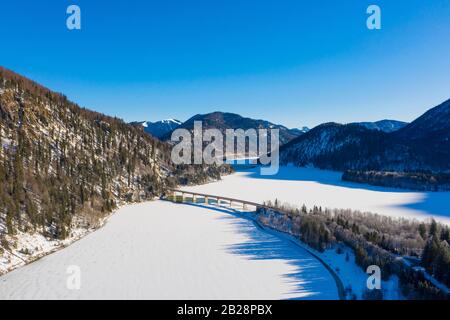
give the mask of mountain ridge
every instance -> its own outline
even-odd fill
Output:
[[[204,129],[214,128],[219,130],[224,133],[226,129],[241,129],[245,130],[252,129],[279,129],[280,137],[280,143],[283,144],[304,133],[297,129],[290,129],[282,125],[276,124],[266,120],[260,119],[256,119],[245,117],[235,113],[218,111],[214,111],[206,114],[196,114],[181,124],[178,128],[184,128],[192,131],[194,126],[194,121],[201,121]],[[162,140],[169,141],[171,132],[162,137]]]
[[[311,164],[323,168],[343,171],[348,170],[380,170],[403,171],[448,171],[450,167],[450,100],[446,101],[428,111],[411,123],[398,130],[390,132],[385,132],[378,130],[370,130],[357,123],[346,124],[328,123],[317,126],[298,138],[294,139],[280,148],[281,163],[292,163],[299,166]]]
[[[377,130],[385,132],[391,132],[396,131],[408,125],[408,123],[406,122],[396,120],[388,119],[384,119],[379,121],[371,122],[355,122],[352,124],[357,124],[365,127],[368,129],[373,130]]]

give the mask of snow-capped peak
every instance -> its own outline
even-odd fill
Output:
[[[166,119],[160,121],[163,123],[174,123],[180,125],[182,122],[178,120],[170,118],[171,119]]]
[[[153,136],[160,138],[164,136],[166,134],[172,131],[178,127],[182,124],[182,122],[178,120],[170,118],[171,119],[166,119],[153,122],[149,121],[146,121],[132,122],[132,124],[137,125],[139,125],[143,127],[145,132],[149,133]]]

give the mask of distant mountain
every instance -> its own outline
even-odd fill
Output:
[[[289,129],[284,126],[272,123],[268,121],[243,117],[237,114],[216,111],[216,112],[205,114],[198,114],[192,117],[178,127],[193,130],[195,120],[196,121],[202,121],[203,129],[214,128],[218,129],[224,133],[226,129],[241,129],[245,130],[250,129],[279,129],[280,139],[280,144],[286,143],[302,134],[299,129]],[[166,134],[162,139],[170,140],[170,134]]]
[[[292,140],[280,148],[280,156],[282,164],[291,163],[298,166],[305,166],[311,164],[323,168],[341,170],[348,167],[353,168],[358,168],[365,165],[370,152],[381,147],[386,134],[385,132],[370,130],[358,124],[350,124],[344,125],[336,123],[325,123],[314,128],[302,135]]]
[[[384,119],[386,120],[382,120],[375,122],[359,122],[353,123],[363,126],[368,129],[371,130],[377,130],[385,132],[393,132],[398,130],[404,127],[409,123],[395,120],[390,120]]]
[[[171,132],[180,126],[182,123],[181,121],[174,119],[166,119],[160,121],[152,122],[148,121],[136,122],[129,123],[132,125],[138,125],[143,127],[145,132],[150,134],[155,137],[160,138],[161,138],[170,132]]]
[[[421,116],[398,132],[397,136],[405,139],[420,140],[424,139],[428,140],[430,139],[440,141],[444,143],[447,143],[450,133],[450,99],[429,110]]]
[[[384,132],[384,130],[371,130],[364,126],[357,123],[344,125],[333,123],[329,123],[318,126],[303,135],[296,138],[280,148],[281,163],[292,163],[299,166],[311,164],[321,168],[340,170],[381,170],[404,171],[450,171],[450,99],[440,105],[430,110],[411,123],[396,131],[390,132]]]
[[[295,128],[291,129],[291,132],[298,134],[299,136],[309,131],[310,129],[308,127],[304,126],[301,128]]]

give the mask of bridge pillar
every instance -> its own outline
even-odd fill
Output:
[[[217,198],[217,206],[220,206],[220,203],[221,199],[219,198]]]
[[[196,195],[193,195],[192,202],[195,203],[196,203]]]
[[[243,204],[243,209],[244,211],[247,210],[247,206],[244,202]]]
[[[182,201],[180,202],[184,202],[185,201],[185,197],[183,191],[182,194]]]
[[[205,196],[204,200],[205,198],[205,204],[208,205],[209,204],[209,200],[207,196]]]

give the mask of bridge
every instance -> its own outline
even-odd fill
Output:
[[[215,195],[200,193],[177,189],[168,188],[169,194],[166,198],[167,200],[180,203],[202,203],[206,205],[227,205],[233,209],[237,206],[245,211],[249,210],[249,207],[253,208],[257,211],[262,208],[275,211],[284,214],[289,213],[279,208],[249,201],[238,199]],[[308,252],[320,262],[330,273],[336,284],[339,297],[340,300],[346,300],[346,295],[343,283],[336,271],[317,254],[310,249],[305,245],[301,245],[302,248]],[[256,219],[255,223],[264,228]],[[291,242],[298,245],[294,240],[290,239]]]
[[[243,209],[245,211],[249,210],[253,208],[257,211],[262,208],[279,212],[284,213],[282,209],[262,204],[244,200],[233,198],[209,194],[195,192],[178,189],[168,189],[169,194],[166,198],[171,201],[181,203],[185,202],[198,203],[202,203],[206,205],[227,205],[230,207],[234,208],[238,207]]]

